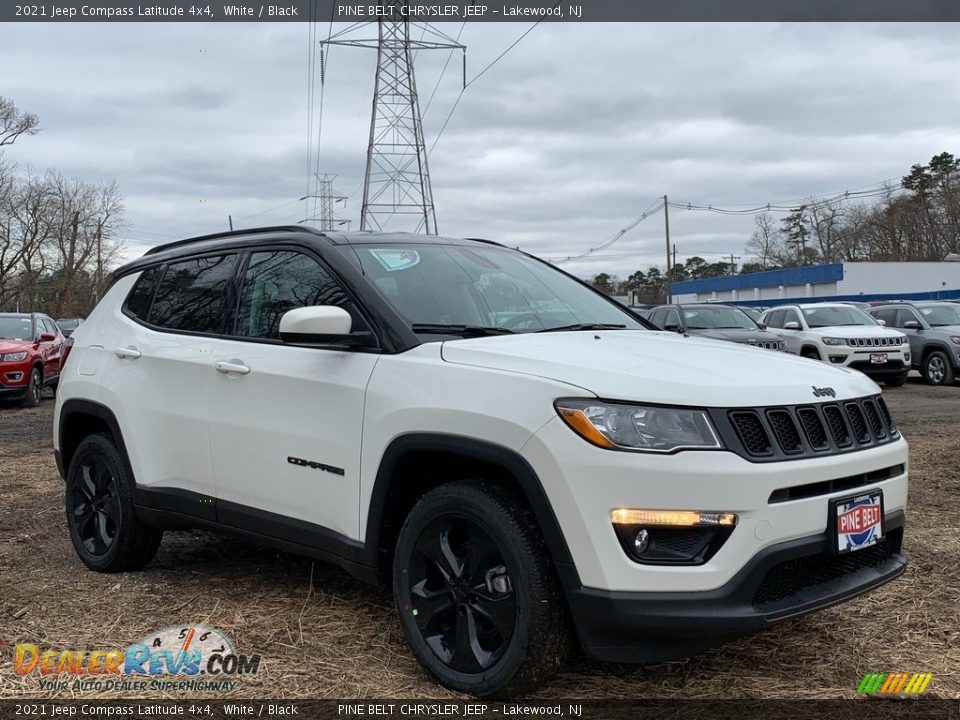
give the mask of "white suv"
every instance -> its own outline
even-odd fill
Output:
[[[889,386],[899,387],[905,384],[911,365],[911,355],[909,341],[903,333],[885,327],[867,313],[852,305],[841,303],[813,303],[781,306],[765,311],[760,320],[767,329],[779,335],[785,341],[787,352],[857,370]]]
[[[559,668],[571,629],[588,656],[621,663],[671,660],[861,594],[899,576],[906,567],[901,551],[907,490],[907,446],[870,378],[790,356],[659,331],[617,303],[543,261],[492,242],[397,234],[338,234],[291,226],[203,237],[161,246],[117,271],[103,300],[80,328],[58,392],[53,434],[73,546],[87,567],[106,572],[143,569],[157,551],[163,530],[198,526],[220,529],[338,564],[365,581],[392,583],[401,625],[414,655],[443,685],[480,695],[521,695]]]

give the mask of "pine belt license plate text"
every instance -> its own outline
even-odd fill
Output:
[[[859,550],[874,545],[884,536],[883,519],[884,515],[882,490],[870,490],[860,495],[830,501],[830,525],[835,544],[834,551],[840,553]]]
[[[870,360],[871,364],[886,364],[888,361],[888,353],[870,353]]]

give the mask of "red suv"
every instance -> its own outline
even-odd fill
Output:
[[[0,399],[21,398],[22,406],[29,407],[39,404],[43,386],[56,387],[65,355],[65,338],[52,319],[44,315],[36,313],[0,313]]]

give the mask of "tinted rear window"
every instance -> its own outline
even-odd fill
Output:
[[[124,307],[128,314],[137,318],[146,319],[149,311],[154,289],[159,276],[160,268],[149,268],[142,273],[128,294]],[[65,323],[76,323],[76,321],[64,321],[61,326],[69,329],[71,325]]]
[[[149,323],[167,329],[216,334],[220,332],[225,295],[234,271],[237,256],[232,254],[193,259],[169,264],[159,284],[149,315]]]

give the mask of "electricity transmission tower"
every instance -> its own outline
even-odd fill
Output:
[[[300,197],[301,201],[311,198],[318,200],[314,207],[314,213],[312,217],[308,217],[300,222],[313,221],[319,221],[319,230],[333,230],[346,222],[335,215],[333,206],[337,202],[345,202],[348,197],[335,194],[333,183],[336,175],[325,174],[316,176],[316,194]]]
[[[378,38],[349,38],[354,26],[321,42],[321,54],[323,46],[336,45],[377,49],[377,61],[361,215],[360,230],[381,230],[396,215],[410,216],[415,222],[415,232],[437,234],[436,216],[416,85],[413,58],[415,51],[442,49],[463,51],[465,76],[465,47],[428,24],[417,25],[423,30],[420,39],[411,39],[411,25],[407,12],[408,0],[380,0],[383,15],[377,22]]]

